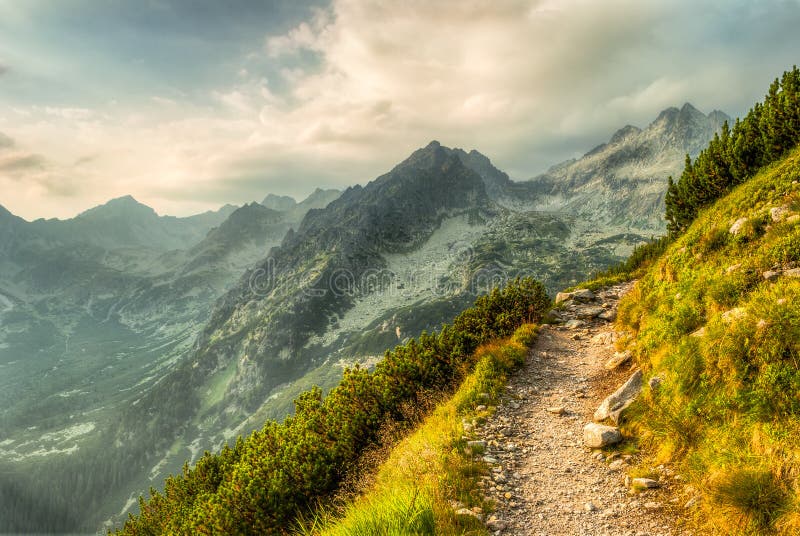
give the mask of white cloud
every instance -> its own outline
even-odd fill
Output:
[[[784,2],[764,2],[756,9],[743,0],[719,1],[662,0],[647,2],[629,0],[463,1],[455,2],[334,0],[331,6],[281,35],[265,36],[261,49],[242,53],[241,64],[203,102],[189,101],[190,88],[178,88],[175,95],[153,97],[147,105],[125,103],[124,95],[101,111],[56,106],[0,112],[0,123],[16,125],[10,135],[72,177],[81,206],[26,197],[15,204],[21,212],[64,215],[116,195],[131,193],[165,213],[261,198],[267,191],[303,195],[315,187],[367,182],[433,138],[451,146],[479,149],[512,175],[523,179],[558,161],[606,140],[614,130],[628,123],[644,125],[662,109],[688,100],[706,111],[716,108],[739,114],[763,94],[770,79],[791,65],[800,43],[798,5]],[[269,62],[276,78],[266,81],[256,68],[258,61]],[[98,156],[75,171],[69,166],[86,153]]]

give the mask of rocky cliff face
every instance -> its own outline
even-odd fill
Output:
[[[643,129],[628,125],[617,131],[608,142],[596,147],[577,160],[570,160],[552,167],[548,172],[533,179],[527,184],[531,189],[527,199],[535,208],[569,213],[594,225],[617,226],[644,233],[662,234],[666,227],[663,217],[663,202],[668,176],[678,176],[683,168],[686,154],[696,156],[729,117],[722,112],[714,111],[706,115],[687,103],[683,107],[664,110],[650,125]]]

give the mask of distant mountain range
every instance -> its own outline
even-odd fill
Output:
[[[67,220],[25,221],[0,208],[0,408],[0,502],[14,503],[30,495],[46,498],[39,508],[48,515],[19,520],[0,508],[0,531],[51,530],[40,519],[58,520],[60,529],[93,530],[101,520],[125,513],[138,494],[201,453],[290,412],[294,395],[311,384],[332,387],[348,363],[372,364],[394,344],[440,326],[490,286],[518,274],[533,275],[555,291],[621,259],[638,243],[664,230],[662,202],[668,176],[680,173],[686,152],[700,151],[727,117],[719,111],[705,115],[688,105],[663,111],[646,129],[627,126],[578,160],[570,160],[529,181],[514,182],[484,155],[431,143],[370,183],[343,191],[317,190],[304,201],[269,194],[263,201],[185,218],[164,217],[126,196]],[[63,511],[52,490],[75,489],[70,505],[81,504],[95,516]]]

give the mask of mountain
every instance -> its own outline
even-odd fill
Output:
[[[629,125],[618,130],[607,142],[596,147],[577,160],[570,160],[554,166],[528,183],[533,190],[526,198],[537,208],[569,213],[600,226],[619,226],[660,235],[667,229],[662,210],[668,177],[679,175],[684,165],[686,155],[696,156],[730,118],[722,112],[714,111],[706,115],[687,102],[680,108],[668,108],[644,129]]]
[[[152,208],[138,202],[131,196],[124,196],[88,210],[69,220],[37,220],[31,223],[31,228],[44,236],[66,243],[87,243],[107,249],[120,249],[124,247],[159,250],[182,249],[188,243],[195,243],[203,238],[211,227],[218,225],[232,213],[236,207],[227,205],[216,211],[185,218],[166,216],[158,216]]]
[[[280,196],[270,193],[264,199],[261,203],[264,206],[270,209],[277,211],[285,212],[293,208],[297,205],[297,201],[293,198],[289,196]]]
[[[0,245],[9,253],[0,260],[0,292],[11,305],[0,327],[0,362],[5,376],[0,423],[9,436],[0,445],[9,472],[24,470],[25,478],[0,482],[0,492],[14,493],[14,503],[34,493],[45,497],[39,509],[50,514],[11,521],[0,530],[51,530],[40,519],[59,520],[60,526],[92,531],[102,519],[118,519],[133,506],[137,495],[207,449],[217,449],[240,434],[261,427],[266,418],[282,419],[291,412],[294,398],[313,383],[327,389],[339,382],[344,367],[358,363],[371,368],[390,347],[448,322],[480,293],[519,274],[536,276],[552,293],[618,261],[653,232],[632,220],[599,225],[607,206],[596,206],[597,212],[575,211],[570,203],[611,170],[624,169],[626,146],[645,135],[631,127],[592,156],[597,174],[558,189],[543,179],[516,183],[477,150],[452,149],[433,141],[369,184],[344,190],[317,190],[302,202],[267,195],[264,202],[188,218],[163,217],[131,198],[121,198],[71,219],[28,222],[0,213]],[[629,179],[609,188],[618,200],[648,185],[650,168],[630,165]],[[91,516],[81,516],[63,503],[67,495]],[[692,129],[672,129],[673,142]],[[657,161],[657,155],[640,156],[639,162]]]

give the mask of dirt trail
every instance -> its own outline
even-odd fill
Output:
[[[625,364],[612,373],[603,366],[615,351],[613,343],[619,335],[607,319],[614,318],[619,297],[632,288],[630,283],[597,292],[597,298],[587,303],[571,302],[561,313],[567,324],[544,326],[526,364],[509,383],[506,397],[488,423],[478,429],[478,436],[488,443],[484,459],[492,465],[492,475],[484,480],[486,495],[496,500],[498,508],[486,523],[491,533],[509,535],[603,535],[648,536],[690,534],[676,527],[675,519],[687,499],[673,496],[679,478],[663,467],[652,476],[659,482],[659,488],[634,493],[626,481],[627,472],[636,459],[626,454],[623,448],[603,452],[584,447],[583,428],[590,421],[599,404],[632,374],[631,364]]]

